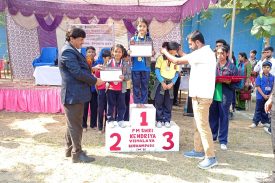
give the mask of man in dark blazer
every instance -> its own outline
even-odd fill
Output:
[[[84,102],[90,101],[91,95],[91,85],[100,84],[104,83],[100,78],[96,78],[92,75],[88,65],[85,58],[77,49],[81,49],[83,43],[86,36],[85,31],[79,28],[74,28],[66,34],[66,40],[65,44],[62,49],[59,58],[59,63],[58,63],[62,79],[61,95],[61,99],[64,106],[65,113],[67,124],[67,129],[65,134],[66,146],[65,157],[72,157],[72,163],[83,162],[85,163],[94,161],[94,158],[87,156],[85,152],[81,149],[82,133],[82,120],[84,108]]]

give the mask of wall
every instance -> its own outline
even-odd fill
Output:
[[[6,31],[6,27],[2,26],[0,26],[0,59],[1,59],[5,56],[6,58],[7,54],[7,40]]]
[[[223,15],[232,10],[226,9],[210,9],[212,15],[211,19],[204,20],[200,21],[200,15],[195,16],[190,20],[185,22],[183,29],[184,51],[189,52],[188,44],[186,40],[187,35],[194,30],[198,29],[202,32],[205,38],[205,42],[210,45],[214,50],[215,46],[215,41],[218,39],[223,39],[230,43],[231,22],[224,28],[224,22]],[[243,19],[252,12],[256,12],[254,9],[249,11],[242,11],[236,16],[234,41],[233,50],[235,52],[235,56],[237,56],[239,52],[246,52],[249,56],[249,50],[256,49],[258,53],[257,56],[258,60],[260,57],[260,53],[263,47],[263,39],[257,39],[249,33],[252,26],[252,22],[245,24],[243,23]],[[271,42],[271,46],[275,47],[275,37],[272,37]]]

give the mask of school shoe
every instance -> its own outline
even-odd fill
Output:
[[[170,122],[165,122],[165,126],[166,128],[170,128],[171,126]]]
[[[256,128],[258,126],[254,123],[253,123],[248,127],[251,128]]]
[[[204,159],[205,155],[205,153],[203,152],[198,152],[194,150],[190,150],[192,151],[185,152],[184,151],[183,156],[189,158]]]
[[[118,125],[122,128],[125,128],[126,127],[126,123],[125,125],[124,121],[118,121]]]
[[[161,128],[162,126],[162,122],[158,121],[156,124],[157,129],[158,128]]]
[[[221,150],[227,150],[227,145],[225,144],[221,144],[220,146]]]
[[[90,157],[85,154],[87,153],[83,151],[77,154],[73,154],[72,158],[72,162],[75,163],[89,163],[95,161],[95,158]]]
[[[269,123],[265,123],[264,122],[263,127],[265,127],[269,128],[270,126],[270,124]]]
[[[264,126],[264,130],[267,134],[271,135],[271,128],[265,127]]]
[[[198,164],[198,167],[202,169],[208,169],[213,167],[217,165],[218,165],[218,163],[215,157],[210,157],[212,158],[206,158],[201,162]]]
[[[115,126],[113,121],[109,121],[111,122],[108,122],[108,124],[110,128],[114,128]]]

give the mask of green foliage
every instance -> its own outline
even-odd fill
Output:
[[[200,20],[203,20],[201,21],[206,20],[210,20],[212,17],[212,13],[209,11],[205,11],[205,10],[201,12],[200,15]]]
[[[268,16],[261,16],[259,17],[253,21],[253,26],[251,30],[251,34],[257,37],[258,38],[264,37],[268,37],[275,36],[275,17]]]
[[[4,13],[0,13],[0,26],[6,26],[5,18],[5,14]]]
[[[258,17],[257,13],[252,13],[243,19],[244,23],[249,23],[247,22],[253,21],[253,26],[251,30],[251,34],[257,37],[257,38],[274,36],[275,35],[274,31],[275,27],[274,21],[275,13],[275,1],[273,0],[237,0],[236,3],[236,14],[238,14],[240,9],[244,9],[248,10],[251,9],[255,9],[259,11],[262,15]],[[229,7],[227,6],[233,7],[233,0],[221,0],[219,4],[222,7]],[[223,15],[224,21],[225,19],[225,25],[224,23],[225,27],[231,19],[232,17],[232,13],[228,13]]]

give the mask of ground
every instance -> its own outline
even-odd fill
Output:
[[[218,159],[219,165],[213,169],[207,170],[201,170],[197,168],[198,160],[189,159],[182,156],[182,151],[191,150],[193,146],[193,117],[182,116],[183,106],[173,108],[173,120],[180,126],[180,152],[152,153],[109,153],[104,150],[104,135],[97,132],[96,130],[90,129],[83,134],[83,146],[90,156],[95,157],[96,161],[89,164],[84,164],[80,163],[76,164],[71,163],[71,159],[64,157],[64,141],[65,119],[63,114],[44,114],[24,113],[0,112],[0,182],[86,182],[132,182],[136,181],[141,182],[246,182],[248,183],[259,182],[271,173],[273,158],[271,147],[271,139],[269,135],[264,132],[263,128],[249,129],[253,113],[253,109],[248,111],[236,112],[234,120],[230,121],[230,125],[228,151],[224,151],[220,150],[219,144],[215,143],[216,154]]]

